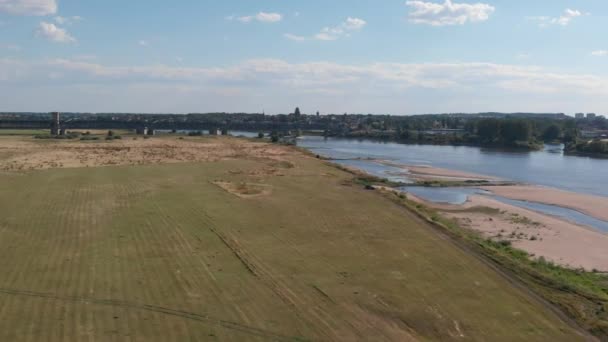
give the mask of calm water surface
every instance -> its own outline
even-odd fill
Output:
[[[526,152],[461,146],[412,145],[378,141],[306,136],[298,140],[298,145],[309,149],[320,155],[333,158],[369,158],[388,159],[398,163],[410,165],[423,165],[483,174],[510,180],[553,187],[571,191],[608,197],[608,159],[598,159],[563,155],[561,145],[547,145],[543,151]],[[371,162],[363,161],[365,165]]]

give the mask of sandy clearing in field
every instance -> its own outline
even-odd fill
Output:
[[[285,162],[288,151],[284,146],[265,144],[260,144],[240,139],[225,137],[214,138],[161,138],[141,139],[125,138],[121,140],[84,142],[80,141],[36,141],[32,139],[0,139],[0,156],[7,156],[0,159],[0,171],[20,171],[57,168],[93,167],[111,165],[130,165],[209,161],[215,161],[247,157],[266,159],[278,162]]]
[[[521,200],[549,204],[568,208],[582,212],[586,214],[608,222],[608,198],[590,195],[575,193],[547,187],[527,185],[521,186],[482,187],[481,188],[500,196],[516,200]]]
[[[561,265],[577,268],[581,267],[590,271],[594,269],[608,272],[608,235],[595,230],[566,221],[555,217],[503,203],[487,196],[477,195],[471,196],[465,205],[448,205],[431,203],[408,193],[408,198],[439,210],[443,216],[455,219],[464,227],[470,228],[480,232],[485,236],[497,240],[511,240],[514,246],[523,250],[537,257],[543,256],[547,259]],[[480,210],[476,212],[475,208],[490,208],[497,209],[497,213],[491,213]]]

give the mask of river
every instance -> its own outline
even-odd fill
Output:
[[[386,159],[403,165],[423,165],[487,175],[524,183],[548,186],[570,191],[608,197],[608,159],[597,159],[586,157],[564,155],[560,145],[548,145],[541,151],[530,152],[462,146],[413,145],[367,140],[305,136],[298,140],[298,145],[326,157],[342,159],[355,158],[363,158]],[[372,168],[376,175],[383,172],[375,162],[358,160],[355,166],[363,169]],[[387,175],[391,175],[393,170],[385,166]],[[348,165],[355,161],[339,161]]]
[[[410,181],[401,169],[365,159],[375,159],[390,160],[397,164],[412,165],[422,165],[481,174],[524,183],[548,186],[565,190],[608,197],[608,160],[564,155],[562,145],[548,145],[541,151],[526,152],[463,146],[415,145],[366,140],[306,136],[298,140],[298,145],[326,157],[335,158],[337,163],[357,168],[377,176],[403,182]],[[511,200],[498,196],[492,196],[502,202],[559,217],[575,223],[595,228],[608,233],[608,222],[603,221],[571,209],[545,204]],[[462,204],[473,194],[491,195],[487,192],[472,188],[442,188],[402,187],[404,191],[410,192],[429,201],[439,203]]]

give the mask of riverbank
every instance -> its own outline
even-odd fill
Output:
[[[535,258],[543,258],[556,264],[575,269],[582,268],[588,271],[599,271],[608,272],[608,235],[587,227],[583,226],[531,210],[507,204],[487,196],[477,195],[470,196],[468,201],[463,205],[453,205],[432,203],[414,195],[408,194],[409,199],[439,211],[442,215],[455,220],[463,227],[479,232],[485,237],[498,241],[508,241],[515,247],[525,251]]]
[[[542,257],[563,266],[575,268],[583,268],[588,271],[597,270],[608,271],[608,235],[595,229],[537,211],[512,205],[487,196],[475,195],[468,196],[468,200],[463,205],[434,203],[409,193],[407,197],[437,210],[449,217],[455,219],[463,226],[482,233],[486,237],[499,241],[509,241],[515,246],[537,257]],[[479,186],[475,185],[474,188],[487,191],[491,194],[514,200],[539,203],[572,209],[603,221],[608,221],[608,198],[564,191],[547,187],[527,185]],[[483,180],[499,180],[496,178],[453,170],[429,167],[401,166],[415,176],[418,182],[441,181],[451,182],[457,179],[461,182]]]

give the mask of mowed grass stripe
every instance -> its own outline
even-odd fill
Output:
[[[190,231],[187,238],[184,229],[181,224],[167,223],[165,225],[166,229],[172,229],[175,235],[179,240],[178,246],[181,251],[190,251],[194,254],[189,256],[187,260],[194,261],[197,257],[197,253],[190,243],[197,240],[195,235],[193,236]],[[216,299],[223,303],[219,306],[225,309],[234,309],[234,314],[238,314],[235,318],[241,318],[245,324],[251,323],[256,317],[260,317],[258,311],[257,315],[245,315],[237,303],[227,301],[221,294],[222,290],[217,287],[217,277],[212,275],[211,277],[206,277],[207,280],[212,280],[214,284],[210,285],[212,290],[218,288],[219,291],[216,294]],[[188,217],[197,217],[187,213],[182,213],[178,208],[166,207],[156,207],[160,217],[167,218],[173,215],[181,217],[180,220],[183,220]],[[248,292],[252,289],[260,288],[255,279],[249,279],[245,273],[243,277],[233,279],[241,284],[241,289]],[[209,222],[199,221],[192,226],[199,228],[199,232],[206,232],[208,236],[203,238],[207,239],[211,237],[214,241],[217,240],[215,246],[221,249],[222,247],[220,239],[209,234]],[[186,263],[183,264],[189,272],[185,273],[189,276],[197,274],[192,272],[201,271],[200,263],[193,265],[187,265]],[[261,294],[254,292],[249,294],[253,298]],[[216,269],[219,274],[224,273],[229,271],[222,269],[220,270]],[[205,271],[209,268],[206,265],[202,267]],[[250,280],[247,282],[242,282],[242,278]],[[235,259],[233,262],[237,262],[236,266],[241,267]],[[229,253],[228,257],[233,258]]]
[[[214,234],[220,247],[224,244],[233,258],[239,264],[241,269],[249,273],[248,277],[246,273],[236,281],[240,282],[244,291],[248,292],[241,297],[253,298],[264,296],[268,296],[273,297],[282,301],[283,310],[289,310],[292,315],[297,313],[297,306],[282,293],[275,293],[273,287],[269,287],[266,283],[259,281],[259,272],[262,265],[258,262],[254,264],[254,257],[244,254],[246,252],[241,250],[235,238],[222,233],[220,230],[225,230],[227,229],[217,227],[213,221],[209,216],[205,207],[209,202],[208,199],[201,199],[194,194],[189,197],[193,204],[192,208],[198,208],[185,214],[184,217],[191,217],[195,219],[195,228],[198,223],[206,231]],[[244,308],[237,306],[238,310],[247,310],[248,322],[253,322],[253,320],[262,316],[266,313],[264,307],[252,306],[248,306]],[[211,188],[211,192],[215,192],[213,197],[216,197],[226,205],[230,203],[224,199],[233,199],[220,190]],[[315,327],[318,335],[322,329],[317,325],[312,325],[308,322],[308,328],[298,328],[298,333],[310,332],[311,327]],[[195,235],[199,232],[193,231]],[[300,325],[305,320],[301,320]]]
[[[158,235],[155,233],[161,233],[164,239],[159,239],[160,243],[159,242],[159,246],[165,246],[169,242],[170,246],[172,242],[167,240],[168,236],[171,240],[173,235],[166,236],[167,232],[171,231],[172,225],[163,223],[161,226],[162,228],[155,227],[145,234],[150,237]],[[158,219],[158,210],[151,210],[146,216],[146,226],[151,227],[158,224],[159,222],[162,223],[161,221],[155,221],[153,225],[150,220],[154,220]],[[179,255],[180,257],[179,251],[182,251],[186,248],[181,244],[176,251],[172,251],[171,255],[173,256],[171,265],[168,265],[168,267],[162,267],[171,269],[172,266],[175,267],[176,261],[180,260]],[[178,289],[170,289],[170,291],[179,294],[184,293]],[[158,300],[166,297],[166,293],[164,296],[159,296],[154,299]],[[145,260],[145,256],[140,259]],[[169,260],[165,258],[161,260]],[[163,251],[162,247],[160,250]],[[157,285],[160,283],[156,283]],[[131,210],[132,208],[128,209]]]

